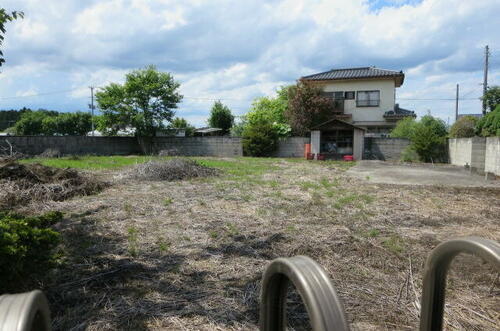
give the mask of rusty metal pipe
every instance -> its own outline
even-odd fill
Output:
[[[438,331],[442,330],[443,315],[445,298],[446,282],[446,278],[449,267],[454,258],[461,253],[467,253],[479,256],[485,261],[490,263],[498,270],[500,270],[500,245],[494,241],[478,237],[466,237],[447,241],[439,245],[431,252],[426,261],[423,280],[423,290],[421,300],[420,331]]]

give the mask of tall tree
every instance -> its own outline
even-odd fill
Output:
[[[208,123],[211,127],[223,129],[223,134],[227,134],[230,130],[234,123],[234,117],[232,114],[230,109],[219,101],[216,101],[212,107],[208,121]]]
[[[4,62],[5,64],[5,60],[3,57],[2,45],[4,40],[4,35],[6,32],[5,25],[7,22],[15,20],[19,18],[23,18],[24,16],[24,12],[14,11],[10,13],[8,12],[3,8],[0,8],[0,65],[1,67]]]
[[[117,131],[121,127],[130,127],[135,129],[135,134],[139,136],[155,136],[157,130],[165,127],[167,122],[171,121],[175,113],[174,110],[183,97],[178,91],[180,85],[169,72],[159,72],[155,66],[151,65],[143,69],[135,70],[127,74],[123,85],[112,83],[96,93],[96,98],[98,105],[101,110],[103,118],[102,123],[108,126],[111,132]]]
[[[288,97],[289,103],[285,115],[291,127],[294,134],[299,135],[304,135],[309,131],[312,126],[317,125],[330,119],[333,117],[333,104],[331,100],[321,95],[321,89],[317,87],[311,86],[302,82],[299,82],[296,87],[289,88],[288,91],[289,96]]]

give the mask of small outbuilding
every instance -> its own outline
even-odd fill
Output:
[[[311,128],[311,153],[316,154],[314,155],[322,154],[325,159],[341,159],[346,155],[352,155],[355,160],[361,160],[363,152],[364,144],[365,129],[346,122],[339,119],[333,119]]]

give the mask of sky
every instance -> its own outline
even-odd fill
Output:
[[[112,82],[122,83],[127,72],[153,64],[160,70],[169,72],[182,84],[180,89],[185,98],[175,113],[197,126],[204,126],[214,100],[222,100],[237,116],[247,113],[255,97],[273,96],[280,86],[291,84],[302,76],[337,68],[369,66],[405,71],[405,82],[397,91],[397,101],[401,107],[415,111],[420,116],[430,113],[448,122],[454,120],[456,83],[460,85],[462,99],[459,105],[460,113],[480,113],[485,45],[489,45],[491,51],[488,85],[500,85],[500,24],[498,20],[500,0],[270,0],[266,1],[196,0],[1,0],[4,9],[25,11],[25,18],[8,24],[3,48],[6,62],[0,69],[0,109],[41,108],[65,111],[87,111],[90,100],[90,86],[102,87]]]

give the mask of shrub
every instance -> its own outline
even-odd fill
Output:
[[[461,138],[474,137],[475,135],[475,128],[477,121],[478,120],[474,117],[470,116],[465,116],[460,118],[454,123],[450,129],[450,137],[453,138]]]
[[[442,157],[447,154],[445,152],[446,140],[445,136],[440,136],[432,126],[428,126],[420,123],[416,127],[414,131],[413,135],[411,139],[411,146],[418,155],[421,160],[425,162],[445,161],[446,160]]]
[[[475,129],[477,134],[485,137],[492,136],[500,136],[500,104],[495,109],[487,114],[478,121]]]
[[[411,145],[409,145],[402,151],[400,157],[400,161],[405,162],[419,162],[420,160],[420,158],[418,154]]]
[[[398,121],[396,127],[391,131],[390,136],[392,138],[404,138],[411,139],[412,136],[415,128],[418,122],[413,118],[409,117],[402,120]]]
[[[438,118],[433,117],[430,115],[425,115],[418,122],[413,119],[405,119],[399,122],[398,123],[391,133],[391,137],[406,138],[410,139],[411,143],[411,147],[406,150],[406,155],[402,155],[402,159],[414,159],[413,151],[417,154],[419,160],[426,162],[446,161],[446,137],[448,134],[446,125],[444,121]]]
[[[50,268],[55,263],[55,255],[53,251],[60,241],[60,234],[49,227],[62,219],[62,213],[58,212],[51,212],[44,215],[36,217],[25,217],[20,215],[4,213],[0,213],[0,266],[0,293],[6,291],[17,290],[16,286],[23,284],[32,279],[33,274],[39,274],[44,272]]]
[[[272,124],[264,122],[260,122],[246,127],[243,133],[243,151],[245,155],[250,156],[270,156],[277,149],[279,135]]]

